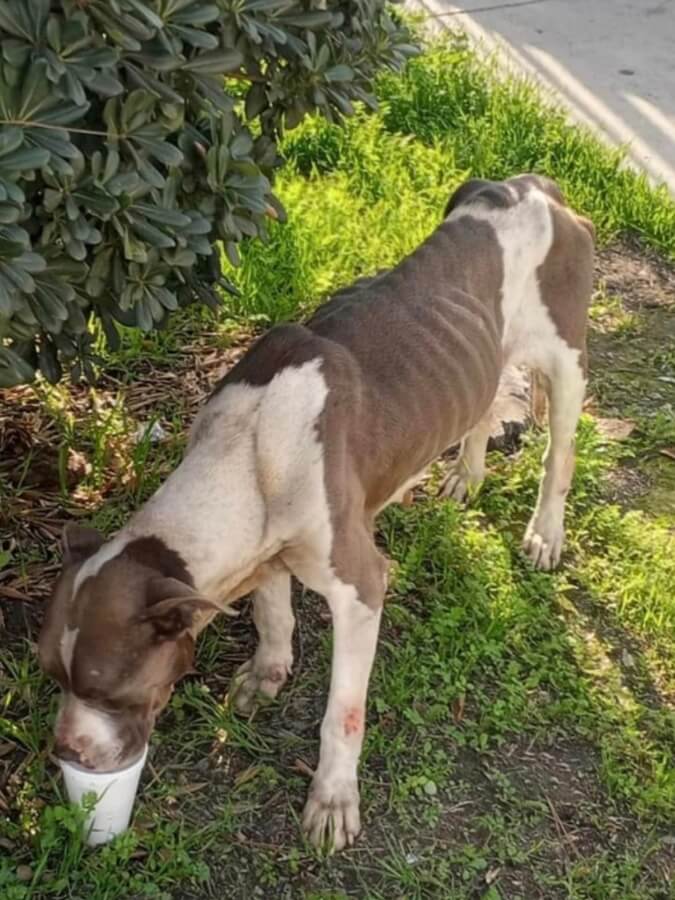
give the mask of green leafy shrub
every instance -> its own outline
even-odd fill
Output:
[[[215,304],[214,284],[231,285],[221,277],[218,241],[233,264],[238,262],[238,245],[244,238],[266,237],[266,216],[283,217],[283,209],[272,193],[271,176],[280,163],[277,141],[313,110],[333,121],[351,113],[354,100],[375,106],[370,84],[378,67],[399,68],[414,50],[384,8],[384,0],[6,0],[0,7],[0,387],[30,380],[38,367],[51,382],[60,379],[64,363],[75,378],[92,375],[91,313],[99,319],[110,346],[117,345],[117,322],[147,330],[162,324],[172,309],[197,299]]]

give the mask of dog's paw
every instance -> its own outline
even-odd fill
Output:
[[[537,569],[549,571],[557,567],[560,561],[564,539],[564,529],[562,524],[550,524],[544,527],[533,520],[528,526],[523,543],[523,551]]]
[[[238,713],[247,714],[253,711],[258,702],[263,702],[275,699],[290,674],[290,665],[283,663],[260,663],[255,656],[239,667],[233,679],[230,696]]]
[[[359,793],[356,780],[344,783],[336,787],[330,787],[323,785],[314,778],[303,813],[303,829],[314,846],[325,849],[330,853],[341,850],[346,846],[351,846],[360,832]]]
[[[441,497],[450,498],[461,503],[467,500],[478,488],[482,479],[479,477],[473,477],[471,473],[467,467],[459,461],[451,467],[445,480],[441,486],[439,493]]]
[[[448,475],[440,490],[440,496],[456,500],[458,502],[463,502],[468,495],[469,491],[469,486],[468,482],[459,471],[451,471]]]

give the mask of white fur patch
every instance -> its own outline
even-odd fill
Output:
[[[321,370],[320,357],[298,366],[289,366],[278,372],[268,385],[256,386],[240,382],[225,386],[204,408],[194,422],[191,444],[182,463],[123,531],[133,537],[148,533],[161,538],[184,558],[199,591],[217,602],[226,598],[228,593],[302,531],[314,525],[318,513],[323,523],[327,518],[323,472],[323,451],[314,429],[329,391]]]
[[[63,696],[56,727],[57,734],[61,733],[66,744],[80,753],[83,764],[100,771],[115,768],[119,763],[122,752],[122,745],[114,719],[102,711],[95,709],[70,693]]]
[[[67,626],[65,626],[59,642],[59,648],[62,662],[68,678],[70,679],[72,662],[76,640],[79,634],[79,628],[71,629]]]
[[[106,714],[89,706],[78,700],[74,700],[72,712],[75,733],[86,735],[91,738],[95,745],[111,746],[111,751],[119,752],[120,747],[116,737],[116,730],[113,720]]]
[[[80,568],[75,578],[73,586],[73,597],[87,578],[94,577],[106,563],[118,555],[124,546],[133,538],[122,533],[102,545],[100,549],[85,561]]]

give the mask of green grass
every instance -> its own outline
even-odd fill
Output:
[[[671,259],[675,258],[675,203],[666,189],[652,190],[645,177],[622,165],[624,153],[607,149],[586,130],[568,124],[564,113],[543,102],[533,84],[512,78],[495,81],[495,72],[481,63],[460,41],[453,54],[443,45],[410,64],[404,79],[384,78],[379,92],[384,108],[383,118],[388,131],[414,135],[430,146],[439,143],[450,150],[449,159],[475,177],[502,178],[519,171],[534,171],[556,178],[573,207],[591,217],[604,240],[626,231],[636,233]]]
[[[500,178],[528,170],[556,178],[573,207],[593,220],[602,244],[624,233],[636,234],[666,257],[675,260],[675,203],[666,189],[653,190],[643,176],[624,166],[624,154],[608,149],[589,133],[568,123],[563,113],[545,104],[531,84],[513,79],[500,80],[458,39],[443,43],[410,63],[404,76],[385,76],[380,79],[381,114],[359,113],[342,128],[314,119],[288,135],[284,148],[288,164],[278,182],[278,192],[292,214],[288,225],[273,227],[270,244],[249,243],[244,250],[242,267],[231,273],[243,296],[233,304],[235,315],[275,322],[302,314],[332,290],[356,277],[388,266],[410,251],[439,223],[445,203],[454,189],[467,177]]]
[[[602,414],[635,418],[637,431],[623,443],[603,439],[590,416],[582,420],[564,566],[553,576],[532,571],[517,549],[535,498],[544,435],[532,432],[515,460],[492,455],[489,478],[467,509],[434,498],[440,466],[413,508],[392,508],[380,519],[380,538],[395,566],[372,683],[361,787],[365,831],[354,850],[328,860],[303,843],[298,826],[328,684],[330,636],[317,597],[297,594],[296,673],[278,701],[247,720],[235,717],[225,699],[231,674],[255,646],[250,618],[216,623],[200,638],[196,675],[185,679],[159,721],[132,831],[101,850],[89,851],[79,839],[81,815],[65,803],[47,748],[57,695],[38,669],[33,649],[39,618],[34,604],[2,603],[8,637],[0,650],[0,897],[4,898],[176,898],[448,898],[452,900],[664,900],[673,895],[675,800],[675,538],[666,503],[641,511],[607,501],[611,481],[628,465],[644,472],[675,440],[672,405],[652,399],[671,376],[675,358],[663,339],[662,319],[627,304],[628,296],[599,292],[593,305],[593,347],[641,368],[639,383],[597,365],[591,386]],[[620,166],[618,157],[544,107],[530,87],[498,80],[457,40],[412,62],[405,76],[381,78],[382,113],[354,118],[343,130],[312,120],[288,136],[279,191],[289,211],[289,224],[273,228],[269,244],[248,244],[234,277],[242,293],[225,316],[188,310],[158,337],[128,335],[97,390],[46,387],[18,393],[1,412],[34,435],[31,448],[0,486],[0,574],[38,598],[55,573],[41,569],[56,558],[59,521],[79,514],[111,532],[151,493],[181,457],[185,431],[209,375],[197,366],[216,346],[226,357],[241,331],[306,313],[337,286],[395,263],[434,229],[450,192],[467,176],[502,177],[528,168],[555,176],[577,208],[594,218],[602,243],[632,230],[667,257],[675,258],[675,208],[669,198]],[[133,437],[139,425],[160,419],[169,437],[159,445]],[[86,463],[73,481],[72,452]]]
[[[345,132],[314,120],[288,139],[285,146],[290,161],[279,180],[278,192],[291,214],[288,224],[273,227],[269,244],[248,243],[243,251],[241,267],[228,273],[240,290],[241,297],[234,300],[233,311],[248,320],[261,316],[264,321],[280,321],[310,311],[320,298],[357,277],[393,265],[418,245],[439,221],[457,171],[447,172],[445,156],[439,149],[427,147],[409,138],[387,133],[380,118],[361,116],[347,123]],[[330,171],[320,174],[322,153],[329,153],[335,147],[336,157]],[[302,174],[312,154],[318,161],[317,170]]]

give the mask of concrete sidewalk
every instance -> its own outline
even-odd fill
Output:
[[[537,79],[551,95],[570,110],[573,118],[590,126],[597,134],[613,145],[629,145],[629,155],[634,164],[646,171],[654,182],[664,182],[675,195],[675,0],[502,0],[467,0],[460,6],[441,0],[408,0],[408,7],[428,13],[436,27],[462,28],[488,51],[497,49],[510,68]]]

